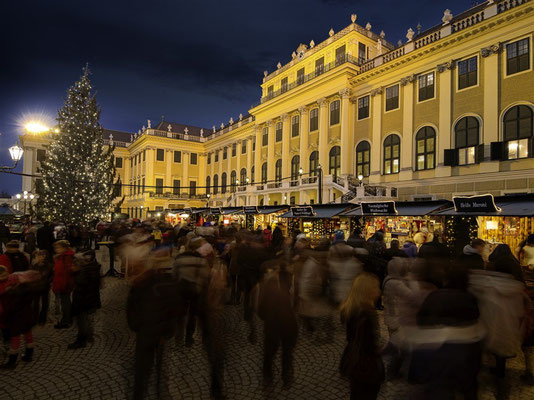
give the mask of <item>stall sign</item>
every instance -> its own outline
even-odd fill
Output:
[[[259,212],[257,206],[244,206],[243,208],[243,212],[245,215],[249,215],[258,214]]]
[[[499,212],[502,210],[495,205],[494,198],[490,193],[485,195],[472,196],[464,197],[453,197],[453,201],[456,212],[475,213],[482,213]]]
[[[210,208],[210,213],[213,215],[221,215],[222,213],[222,211],[220,207],[216,207],[218,208]]]
[[[386,201],[384,202],[362,202],[361,205],[362,215],[396,215],[397,211],[395,207],[395,201]]]
[[[313,207],[309,206],[304,206],[300,207],[291,207],[291,212],[293,217],[314,217],[315,215],[314,210],[313,212]]]

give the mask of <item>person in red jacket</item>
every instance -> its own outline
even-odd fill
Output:
[[[55,258],[54,263],[54,274],[52,286],[52,289],[56,297],[60,301],[62,317],[60,321],[53,328],[60,329],[68,328],[72,322],[71,310],[72,306],[71,297],[74,285],[74,279],[72,267],[73,263],[74,252],[70,247],[70,243],[66,240],[61,240],[54,243]]]

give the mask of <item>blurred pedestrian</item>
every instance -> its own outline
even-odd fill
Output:
[[[54,243],[54,250],[56,254],[54,261],[54,274],[52,286],[52,290],[56,296],[56,307],[58,301],[61,307],[61,320],[53,327],[57,329],[63,329],[68,328],[72,324],[71,307],[72,307],[71,294],[74,286],[73,271],[72,271],[74,252],[70,247],[70,243],[66,240],[60,240]]]
[[[26,271],[30,268],[29,258],[26,254],[20,251],[20,242],[17,240],[10,240],[6,246],[6,250],[4,254],[0,255],[0,265],[4,265],[8,270],[9,273],[20,272]]]
[[[464,264],[468,269],[484,269],[485,263],[483,258],[483,254],[485,250],[486,246],[486,242],[481,239],[474,239],[471,243],[464,246],[462,253],[459,258],[460,262]]]
[[[46,323],[47,319],[49,304],[49,296],[53,275],[53,270],[54,266],[49,255],[47,250],[35,250],[31,268],[31,269],[39,272],[40,273],[43,285],[42,289],[37,294],[34,303],[34,313],[35,319],[40,325],[44,325]]]

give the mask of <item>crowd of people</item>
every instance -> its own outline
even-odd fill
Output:
[[[27,228],[23,241],[3,240],[4,254],[0,255],[0,324],[8,358],[1,368],[15,369],[23,342],[22,362],[31,362],[33,354],[32,326],[45,323],[56,317],[54,329],[66,329],[76,322],[77,336],[67,347],[75,350],[89,345],[94,341],[93,319],[100,306],[101,267],[97,259],[99,242],[109,240],[116,244],[122,272],[129,286],[126,313],[129,327],[136,334],[134,399],[144,399],[151,373],[161,374],[163,354],[173,340],[183,352],[200,336],[210,365],[212,398],[224,398],[225,339],[219,327],[227,307],[241,307],[249,342],[256,345],[263,336],[263,384],[266,389],[273,388],[276,353],[281,352],[281,377],[285,388],[290,387],[295,379],[293,355],[300,335],[308,335],[317,346],[334,341],[335,328],[342,324],[346,332],[346,345],[339,357],[339,373],[348,380],[352,399],[376,399],[384,380],[404,379],[422,389],[423,398],[449,399],[459,395],[476,400],[483,353],[495,358],[491,370],[498,382],[507,382],[506,361],[523,353],[525,361],[523,383],[534,385],[531,347],[534,343],[534,311],[524,276],[534,269],[534,235],[529,235],[517,250],[503,244],[492,246],[478,238],[464,247],[462,254],[451,254],[439,231],[425,237],[421,245],[408,242],[402,245],[394,238],[387,248],[381,230],[366,240],[358,228],[347,239],[342,231],[336,230],[332,236],[313,241],[298,231],[286,236],[280,226],[252,231],[235,226],[180,224],[174,227],[162,221],[117,221],[111,224],[100,222],[87,229],[69,225],[45,223]],[[388,334],[381,337],[380,322],[382,318]],[[55,316],[49,315],[48,306],[53,299]],[[263,335],[258,335],[258,326],[263,326]]]

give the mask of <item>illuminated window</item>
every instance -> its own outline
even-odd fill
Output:
[[[422,127],[417,133],[416,136],[416,170],[424,170],[431,169],[435,168],[435,146],[436,134],[435,130],[431,127]]]
[[[399,172],[400,168],[400,140],[399,136],[392,134],[387,137],[384,142],[384,162],[383,166],[384,174],[395,174]]]
[[[477,147],[479,144],[479,122],[477,118],[473,117],[464,117],[458,121],[455,127],[455,147],[458,151],[458,164],[461,165],[475,164],[477,159],[476,155]]]
[[[525,158],[530,156],[529,147],[533,140],[533,112],[530,107],[524,105],[514,106],[504,114],[503,139],[506,143],[505,147],[506,159],[512,159]]]
[[[368,177],[370,174],[370,145],[368,141],[361,141],[356,148],[356,176],[363,175],[361,176]]]

